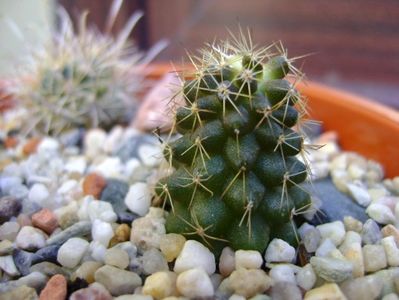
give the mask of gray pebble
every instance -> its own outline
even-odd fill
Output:
[[[16,216],[21,210],[22,206],[20,201],[16,198],[12,196],[6,196],[1,198],[0,199],[0,224],[2,224],[5,222],[9,221],[11,217]]]
[[[26,275],[30,273],[29,269],[31,265],[34,254],[31,253],[17,248],[18,249],[14,249],[13,254],[13,256],[14,262],[17,268],[22,275]]]
[[[302,299],[302,295],[301,291],[297,285],[293,283],[289,282],[278,282],[274,283],[271,289],[270,295],[273,300],[300,300]]]
[[[107,184],[105,188],[103,190],[100,197],[100,200],[108,202],[113,206],[114,211],[118,214],[122,212],[126,211],[127,208],[124,202],[125,197],[128,192],[129,188],[129,185],[125,182],[120,180],[114,179],[107,179]]]
[[[363,244],[376,244],[380,242],[382,238],[382,234],[378,225],[374,220],[370,219],[368,219],[364,224],[361,233],[362,240]]]
[[[62,231],[52,236],[47,239],[47,245],[59,244],[63,243],[72,237],[77,237],[84,236],[90,233],[92,225],[91,222],[87,221],[81,221],[77,223],[76,223]]]
[[[49,262],[45,261],[31,266],[30,268],[30,272],[39,272],[46,275],[50,277],[54,276],[52,275],[60,274],[68,278],[70,276],[70,272],[56,264]]]
[[[339,285],[342,291],[349,299],[353,299],[372,300],[377,298],[380,294],[383,287],[383,283],[381,279],[373,276],[364,276],[366,277],[361,277],[353,279],[347,280]]]

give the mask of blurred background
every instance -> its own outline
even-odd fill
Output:
[[[399,1],[395,0],[263,0],[166,0],[129,0],[124,2],[115,30],[121,28],[133,11],[140,9],[145,15],[132,35],[141,49],[146,49],[162,38],[168,38],[171,45],[156,58],[161,62],[180,62],[186,50],[192,51],[215,38],[223,38],[227,36],[226,27],[237,32],[239,23],[243,28],[249,27],[257,44],[268,44],[281,40],[287,49],[290,57],[313,54],[297,62],[297,66],[301,67],[310,79],[359,94],[399,109]],[[12,70],[15,57],[22,55],[25,50],[23,44],[24,38],[39,42],[46,39],[49,35],[48,25],[56,27],[55,8],[59,3],[74,16],[86,9],[90,11],[89,21],[102,29],[112,0],[35,0],[0,0],[0,75],[6,76],[8,72]],[[21,40],[10,28],[8,19],[14,19],[26,34]]]

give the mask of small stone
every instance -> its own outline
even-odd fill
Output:
[[[95,172],[107,177],[109,181],[110,180],[121,178],[123,178],[123,166],[122,162],[119,157],[111,156],[105,156],[107,157],[102,157],[100,161],[96,163],[91,166],[90,171]]]
[[[211,281],[207,273],[203,268],[193,268],[184,271],[178,275],[176,283],[177,289],[182,295],[191,299],[196,298],[201,298],[212,297],[214,293],[214,289]]]
[[[48,205],[48,201],[50,196],[50,194],[47,188],[44,184],[40,183],[36,183],[30,188],[28,196],[29,201],[30,201],[39,205],[42,207],[46,207]]]
[[[387,294],[396,292],[397,294],[396,287],[396,281],[398,280],[399,276],[399,268],[397,267],[391,267],[391,268],[378,271],[368,276],[373,277],[374,277],[378,279],[382,282],[383,286],[382,291],[379,296],[381,297]]]
[[[140,277],[135,273],[119,269],[113,266],[105,265],[97,270],[95,273],[95,281],[100,283],[114,296],[116,296],[133,293],[136,287],[142,286],[142,281]]]
[[[398,247],[399,247],[399,230],[394,226],[390,224],[385,226],[381,229],[382,237],[393,236]]]
[[[99,283],[95,282],[90,285],[90,286],[86,288],[80,289],[72,293],[69,299],[70,300],[89,300],[93,299],[98,300],[112,300],[113,298],[111,295],[103,285]]]
[[[94,282],[94,275],[97,270],[104,265],[100,262],[96,261],[84,261],[72,275],[70,279],[74,281],[77,277],[84,280],[90,284]]]
[[[272,280],[263,270],[257,269],[242,269],[237,270],[233,271],[229,278],[230,286],[234,293],[248,298],[255,296],[257,294],[262,294],[270,288],[272,284]]]
[[[325,257],[330,255],[330,253],[337,249],[334,243],[329,238],[325,238],[321,244],[320,244],[315,253],[316,256],[321,257]]]
[[[159,249],[161,237],[166,234],[165,223],[165,218],[160,218],[150,217],[148,216],[136,219],[132,223],[131,235],[130,239],[133,243],[141,248],[146,249],[153,247]]]
[[[121,269],[125,269],[129,266],[130,260],[128,254],[124,250],[116,248],[111,248],[106,251],[104,259],[105,264],[109,265],[114,266]]]
[[[97,241],[92,241],[90,244],[89,249],[90,247],[90,254],[91,256],[94,260],[103,262],[105,257],[105,252],[106,254],[107,247]]]
[[[61,275],[57,274],[57,275],[52,276],[48,282],[47,283],[44,289],[41,291],[39,300],[63,300],[66,298],[67,292],[67,283],[65,277]]]
[[[59,143],[56,139],[48,137],[44,137],[38,145],[37,148],[37,153],[42,154],[48,153],[51,154],[58,152],[60,144]]]
[[[79,221],[79,218],[77,214],[78,210],[78,206],[76,202],[74,201],[72,202],[71,202],[67,205],[59,208],[53,211],[57,219],[59,225],[62,229],[66,229],[74,224]]]
[[[236,269],[240,268],[253,269],[257,269],[261,268],[263,261],[262,256],[258,251],[250,250],[239,250],[235,252],[235,267]]]
[[[362,240],[363,244],[376,244],[381,240],[382,236],[382,234],[378,225],[374,220],[370,219],[368,219],[364,224],[361,232]]]
[[[86,169],[87,165],[87,161],[85,157],[80,155],[78,156],[74,156],[69,158],[67,162],[65,163],[64,168],[64,169],[67,173],[76,174],[80,180],[81,177],[84,173]],[[84,188],[84,183],[83,186]]]
[[[89,242],[83,239],[79,238],[70,238],[59,248],[57,256],[57,261],[63,266],[69,268],[73,268],[77,266],[80,262],[82,258],[87,250],[89,246]]]
[[[164,271],[169,269],[168,265],[166,260],[162,254],[158,249],[153,248],[144,252],[142,259],[143,264],[143,268],[144,274],[152,274],[159,271]]]
[[[235,294],[231,295],[228,299],[229,300],[246,300],[246,298],[242,296]]]
[[[4,140],[4,145],[6,149],[9,149],[14,148],[18,145],[18,141],[19,142],[17,137],[13,136],[7,136]]]
[[[107,184],[103,190],[100,197],[100,200],[108,202],[112,205],[115,212],[117,213],[125,211],[127,208],[124,202],[124,200],[129,189],[129,185],[125,182],[120,180],[114,179],[109,179],[108,181],[107,179]]]
[[[343,220],[346,232],[347,231],[352,231],[360,233],[362,231],[363,225],[360,221],[351,216],[345,216]]]
[[[388,264],[391,267],[398,267],[399,265],[399,250],[396,244],[395,240],[393,236],[389,236],[384,238],[381,240],[381,243],[384,248]]]
[[[351,263],[349,262],[334,258],[326,257],[313,257],[309,260],[316,274],[320,277],[329,282],[341,282],[351,277],[352,275],[353,267]]]
[[[115,245],[129,240],[130,236],[130,227],[126,224],[120,224],[115,230],[115,234],[110,241],[110,245],[111,247]]]
[[[58,251],[61,245],[57,244],[55,245],[51,245],[40,249],[33,255],[32,259],[32,263],[36,263],[44,261],[48,261],[56,263],[58,263],[57,261],[57,257]]]
[[[186,241],[182,250],[175,262],[174,269],[175,272],[178,273],[194,268],[203,268],[209,276],[214,273],[216,269],[215,260],[214,254],[207,248],[202,244],[194,240]]]
[[[164,299],[164,298],[177,295],[177,289],[176,284],[177,276],[175,273],[168,271],[161,272],[157,272],[147,277],[144,284],[143,289],[143,294],[152,296],[155,299]]]
[[[386,295],[380,300],[399,300],[399,296],[398,295],[394,293],[391,293]]]
[[[21,250],[17,248],[18,249],[14,249],[13,254],[13,260],[17,268],[22,275],[26,275],[30,273],[30,269],[29,269],[32,263],[32,258],[35,254]]]
[[[109,223],[97,219],[93,221],[92,228],[92,237],[93,241],[97,241],[106,247],[108,247],[110,241],[114,234],[112,227]]]
[[[117,220],[117,216],[113,209],[112,205],[108,202],[97,200],[93,200],[88,202],[87,209],[88,215],[90,220],[93,222],[97,219],[108,223],[112,223],[116,221]]]
[[[342,221],[337,221],[333,222],[320,225],[317,226],[317,228],[320,232],[323,239],[329,238],[336,246],[341,245],[339,244],[343,241],[345,234],[345,229],[344,225]]]
[[[328,283],[314,289],[310,290],[305,294],[304,299],[305,300],[347,300],[347,299],[340,289],[338,285],[334,283]]]
[[[279,239],[274,238],[269,244],[266,250],[265,254],[265,258],[266,262],[293,262],[295,258],[295,248],[294,248],[285,241],[280,239]]]
[[[219,270],[222,276],[226,277],[230,275],[235,269],[235,252],[229,247],[225,247],[222,251],[219,261]]]
[[[10,255],[6,255],[8,256],[1,256],[0,259],[0,269],[2,270],[9,275],[13,277],[19,275],[19,272],[15,264],[12,256]]]
[[[153,300],[153,297],[151,296],[138,294],[135,294],[131,295],[124,295],[113,298],[115,300]],[[182,297],[181,298],[177,297],[167,297],[163,299],[166,300],[186,300],[186,298]]]
[[[66,277],[69,277],[70,273],[67,269],[63,268],[56,264],[49,262],[45,261],[31,266],[29,270],[31,271],[29,272],[39,272],[45,275],[50,277],[56,275],[56,274],[60,274]]]
[[[364,262],[362,249],[361,244],[361,236],[357,233],[352,231],[348,231],[345,238],[344,242],[341,244],[340,251],[348,261],[352,263],[353,267],[353,271],[352,274],[354,278],[364,276]]]
[[[170,233],[165,235],[161,236],[160,243],[160,249],[163,254],[168,262],[171,262],[175,260],[180,253],[183,248],[185,241],[186,243],[186,238],[182,235],[180,234]]]
[[[27,250],[32,250],[39,249],[45,246],[46,244],[46,240],[44,232],[36,228],[29,226],[25,226],[23,227],[22,227],[17,236],[15,240],[16,242],[17,247]]]
[[[20,277],[16,282],[17,285],[26,285],[30,287],[37,289],[35,290],[40,290],[44,287],[48,280],[48,277],[41,273],[37,272],[33,272],[23,277]]]
[[[58,226],[58,222],[53,212],[46,208],[45,208],[32,215],[32,225],[42,230],[48,234],[51,234]]]
[[[364,276],[366,277],[361,277],[345,281],[339,285],[342,291],[347,297],[349,299],[373,300],[378,298],[381,292],[383,285],[381,279],[371,276]]]
[[[0,241],[0,256],[6,255],[11,253],[13,249],[13,243],[10,241],[5,239]]]
[[[95,129],[91,129],[85,134],[83,143],[84,143],[85,154],[90,158],[94,158],[96,157],[103,152],[103,146],[106,141],[107,137],[107,135],[105,131],[101,129],[97,128],[93,128]]]
[[[294,283],[290,282],[275,282],[272,287],[270,294],[273,300],[302,300],[302,295],[301,291],[298,286]]]
[[[303,242],[305,247],[306,251],[310,253],[314,253],[320,243],[321,239],[321,235],[319,230],[312,226],[313,228],[308,230],[302,239]]]
[[[10,196],[0,197],[0,224],[2,224],[5,222],[9,221],[11,217],[16,216],[21,210],[22,206],[20,201],[14,197]]]
[[[30,155],[36,152],[37,148],[41,141],[42,140],[38,137],[32,137],[34,138],[30,138],[24,145],[22,149],[23,154],[26,155]]]
[[[273,282],[289,282],[295,284],[296,284],[296,280],[294,270],[290,265],[286,264],[279,264],[277,265],[272,267],[269,273],[269,275],[273,280]]]
[[[366,188],[363,187],[356,184],[350,183],[348,183],[347,186],[349,193],[356,202],[360,205],[364,207],[366,207],[370,204],[371,200],[371,198]]]
[[[385,254],[384,247],[381,245],[365,245],[362,250],[363,254],[363,258],[366,272],[375,272],[379,270],[383,269],[387,267],[387,259]]]
[[[20,229],[20,225],[16,222],[12,221],[8,222],[6,222],[1,225],[0,226],[0,240],[4,240],[6,239],[12,241],[14,241]]]
[[[371,218],[377,222],[381,224],[391,224],[395,222],[395,217],[391,209],[387,206],[382,204],[376,203],[372,203],[367,207],[366,212],[369,216]]]
[[[311,264],[307,264],[298,271],[296,275],[296,281],[299,286],[306,291],[310,290],[315,285],[316,281],[316,275]]]
[[[95,199],[99,199],[103,190],[107,184],[105,178],[101,175],[97,173],[90,173],[84,178],[82,186],[83,186],[83,191],[84,195],[92,195]]]
[[[139,214],[137,215],[144,216],[148,212],[151,202],[152,195],[148,185],[142,182],[137,182],[130,186],[129,190],[124,200],[124,202],[128,209],[134,213]]]
[[[37,300],[38,296],[35,289],[31,287],[25,285],[21,285],[9,291],[2,293],[1,294],[1,299],[4,300]]]

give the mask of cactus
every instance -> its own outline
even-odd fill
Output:
[[[281,238],[296,246],[298,241],[296,231],[295,216],[309,210],[312,205],[310,195],[299,184],[307,179],[308,171],[306,159],[299,160],[298,156],[304,154],[304,136],[301,130],[306,108],[303,99],[292,84],[284,78],[289,72],[295,79],[301,76],[299,70],[292,65],[294,59],[288,59],[284,50],[279,44],[264,48],[253,47],[251,36],[242,34],[238,37],[210,45],[203,49],[198,56],[189,56],[195,71],[183,74],[181,95],[185,98],[185,105],[175,109],[173,131],[181,134],[179,138],[165,144],[164,156],[172,169],[168,176],[161,178],[155,186],[156,199],[170,210],[166,223],[167,231],[182,234],[190,238],[197,239],[216,251],[227,245],[235,249],[252,249],[263,251],[271,238]],[[298,131],[291,129],[296,125]]]
[[[132,15],[122,30],[114,38],[110,33],[122,4],[122,0],[115,0],[111,8],[105,33],[101,33],[97,28],[88,28],[86,23],[87,13],[83,13],[80,17],[76,33],[74,29],[74,25],[69,16],[63,9],[59,10],[60,27],[53,35],[49,44],[34,49],[26,62],[20,67],[10,91],[18,102],[28,113],[30,122],[25,122],[22,127],[24,133],[50,134],[55,135],[70,127],[102,127],[107,128],[116,123],[125,122],[135,110],[137,93],[141,90],[143,83],[143,73],[141,68],[149,61],[150,57],[145,57],[128,38],[135,25],[142,15],[140,11]]]

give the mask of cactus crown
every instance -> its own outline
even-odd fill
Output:
[[[304,137],[301,131],[293,131],[292,126],[300,128],[305,112],[304,101],[291,82],[283,78],[289,73],[296,78],[301,76],[279,44],[260,49],[253,45],[250,35],[246,36],[241,32],[240,37],[234,37],[229,41],[208,45],[200,51],[198,56],[189,56],[194,68],[193,72],[183,74],[181,94],[186,104],[175,109],[173,131],[182,135],[177,139],[165,144],[164,156],[173,170],[170,175],[160,179],[155,188],[156,198],[170,208],[166,224],[167,231],[180,233],[198,240],[216,250],[228,245],[236,249],[255,249],[263,252],[271,237],[279,237],[293,244],[297,243],[294,216],[311,208],[311,197],[299,184],[307,178],[308,172],[307,164],[298,160],[297,156],[304,153]]]
[[[132,15],[122,30],[114,38],[110,33],[123,1],[115,0],[111,8],[105,33],[100,33],[97,28],[88,28],[86,21],[88,12],[81,14],[75,33],[74,25],[69,16],[63,9],[59,10],[60,27],[55,31],[49,44],[33,50],[29,59],[20,69],[11,88],[11,92],[20,103],[28,112],[30,120],[22,129],[26,133],[52,134],[56,135],[66,128],[75,126],[94,127],[108,127],[117,122],[123,122],[127,116],[133,112],[136,103],[135,98],[142,85],[143,79],[138,70],[140,64],[144,64],[146,59],[128,39],[131,32],[143,13],[139,12]]]

